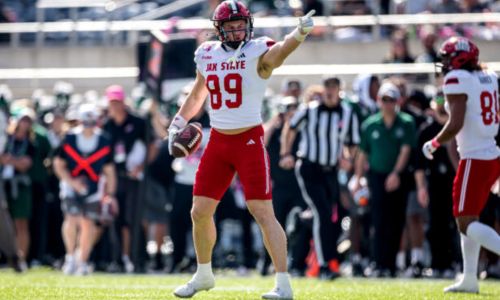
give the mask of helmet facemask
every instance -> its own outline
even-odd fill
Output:
[[[435,73],[437,78],[441,73],[444,76],[450,71],[453,69],[450,67],[450,63],[451,59],[450,59],[449,55],[448,55],[441,53],[440,56],[440,61],[434,63],[435,69]]]
[[[241,18],[239,19],[231,20],[223,22],[217,22],[221,25],[218,26],[216,25],[217,30],[219,34],[218,35],[220,41],[224,44],[233,49],[237,49],[240,44],[241,43],[245,43],[249,41],[252,37],[252,21],[247,18]],[[236,21],[237,20],[245,20],[246,24],[245,28],[241,29],[225,30],[224,27],[224,23],[232,21]],[[239,41],[230,41],[229,38],[229,34],[239,32],[241,31],[245,31],[245,37]]]
[[[212,20],[217,31],[217,36],[220,41],[225,45],[233,49],[237,49],[240,46],[249,41],[253,36],[253,18],[248,10],[241,2],[237,1],[224,1],[217,7],[214,13]],[[225,30],[223,27],[224,23],[237,20],[244,20],[246,24],[245,28],[239,29]],[[239,41],[229,41],[229,34],[238,32],[240,31],[245,31],[245,35],[243,39]]]

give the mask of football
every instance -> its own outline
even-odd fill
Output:
[[[193,123],[189,123],[175,138],[173,142],[172,149],[172,155],[177,158],[185,157],[195,152],[199,147],[201,143],[202,139],[202,127],[200,123],[195,122]]]

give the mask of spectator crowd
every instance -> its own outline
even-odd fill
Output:
[[[376,15],[397,14],[443,14],[500,12],[500,0],[384,0],[380,1],[368,0],[343,0],[339,1],[325,0],[305,0],[299,1],[277,0],[247,0],[246,3],[255,17],[278,16],[300,16],[312,9],[316,10],[316,16]],[[152,11],[159,10],[164,6],[172,4],[176,0],[142,0],[129,3],[118,3],[114,6],[105,5],[105,0],[101,6],[88,6],[83,0],[78,7],[66,7],[58,1],[53,7],[48,0],[47,7],[37,8],[35,0],[2,0],[0,4],[0,23],[23,22],[90,21],[109,21],[132,20]],[[495,40],[500,38],[500,27],[498,22],[443,24],[436,32],[437,36],[443,39],[457,34],[472,38],[488,40]],[[73,40],[83,45],[90,45],[106,43],[111,36],[115,43],[124,43],[128,39],[119,33],[85,32],[81,31],[74,35],[68,32],[46,32],[43,40],[48,43],[63,44]],[[324,27],[320,26],[311,34],[319,39],[332,39],[340,41],[366,41],[373,40],[371,27],[363,24],[358,26],[339,26],[329,30]],[[166,29],[180,19],[211,17],[214,9],[222,0],[210,0],[192,4],[160,17],[166,19]],[[22,43],[33,44],[36,38],[34,33],[21,33],[19,38]],[[6,32],[0,35],[0,41],[8,42],[12,39]],[[383,26],[381,30],[381,36],[390,36],[390,28]],[[43,19],[38,18],[43,15]]]
[[[300,79],[284,79],[281,92],[266,98],[265,141],[269,151],[273,186],[273,203],[278,220],[286,230],[289,240],[289,265],[293,275],[332,279],[338,276],[390,276],[451,278],[461,269],[458,236],[451,209],[451,188],[457,162],[457,155],[453,145],[439,149],[432,161],[424,160],[419,150],[424,142],[439,131],[447,119],[443,97],[438,89],[411,90],[413,77],[395,76],[383,78],[373,74],[358,75],[351,89],[347,89],[340,78],[327,75],[321,83],[304,86]],[[81,108],[91,106],[96,115],[96,124],[110,139],[117,186],[115,194],[118,210],[109,215],[102,208],[95,219],[95,245],[89,254],[87,274],[95,270],[111,272],[190,272],[196,265],[190,230],[191,198],[195,174],[204,146],[190,157],[173,159],[169,154],[164,139],[170,115],[183,102],[191,87],[186,85],[175,101],[161,104],[147,98],[138,88],[128,98],[120,86],[111,86],[101,98],[95,90],[76,95],[68,83],[57,83],[52,96],[36,91],[31,99],[14,99],[6,85],[0,88],[2,111],[7,117],[4,153],[1,157],[3,190],[14,225],[17,245],[16,261],[20,270],[41,265],[62,268],[73,257],[67,255],[63,239],[68,210],[61,199],[62,187],[53,166],[67,134],[85,122],[81,115]],[[256,226],[244,204],[244,194],[236,177],[225,195],[216,214],[216,224],[220,241],[214,253],[214,267],[235,269],[242,275],[255,268],[264,276],[272,271]],[[499,229],[500,211],[497,190],[491,193],[488,208],[484,210],[483,222]],[[480,266],[485,276],[496,277],[500,275],[498,258],[485,251]],[[193,120],[203,124],[205,145],[209,137],[209,118],[204,107]],[[328,114],[350,124],[346,130],[322,123]],[[394,123],[388,128],[383,119],[394,115]],[[2,262],[12,262],[11,258],[3,256]],[[398,156],[406,157],[400,163]]]

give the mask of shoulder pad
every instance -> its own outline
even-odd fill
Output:
[[[266,36],[262,36],[264,37],[261,37],[254,39],[254,42],[259,45],[264,45],[268,48],[269,48],[275,44],[276,42],[272,39]]]
[[[458,94],[467,93],[471,87],[471,83],[472,75],[470,72],[463,70],[451,70],[445,77],[443,81],[443,90],[444,94]]]
[[[256,39],[252,39],[245,47],[243,47],[241,51],[247,53],[246,55],[247,57],[251,56],[253,57],[257,56],[257,57],[268,51],[271,46],[275,44],[275,41],[267,37],[260,37]]]
[[[195,54],[195,62],[198,62],[202,56],[213,51],[214,51],[215,48],[219,46],[219,42],[215,41],[207,41],[203,43],[195,50],[194,56]]]
[[[464,79],[465,80],[471,79],[472,75],[470,72],[463,70],[452,70],[445,76],[444,81],[444,85],[451,84],[459,84],[463,83]]]

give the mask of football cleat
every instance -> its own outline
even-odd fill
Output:
[[[277,287],[275,287],[270,291],[262,295],[262,299],[274,299],[289,300],[293,300],[293,293],[291,289],[292,288],[284,289]]]
[[[173,294],[177,297],[180,298],[190,298],[194,296],[197,292],[203,291],[207,291],[211,289],[215,286],[215,279],[213,277],[203,280],[205,281],[194,279],[190,280],[187,284],[181,286],[176,289]]]
[[[462,280],[452,285],[445,288],[444,287],[444,292],[447,293],[479,293],[479,288],[478,281],[476,280]]]

